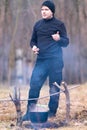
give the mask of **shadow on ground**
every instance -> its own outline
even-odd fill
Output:
[[[49,122],[49,121],[45,123],[40,124],[42,123],[32,123],[28,122],[25,124],[24,125],[25,128],[29,129],[33,129],[38,128],[36,129],[43,128],[48,128],[52,129],[55,128],[55,129],[59,127],[64,126],[64,125],[61,121],[58,125],[58,123]]]

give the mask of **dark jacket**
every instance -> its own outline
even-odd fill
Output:
[[[49,20],[43,19],[42,19],[37,22],[36,23],[33,29],[32,37],[31,38],[30,45],[32,48],[34,44],[35,45],[40,49],[39,51],[39,55],[38,53],[37,58],[58,58],[58,61],[59,59],[62,63],[63,62],[62,55],[62,47],[66,47],[69,43],[69,38],[68,40],[66,29],[64,23],[54,17],[50,19]],[[60,40],[58,41],[53,40],[52,36],[50,35],[57,33],[58,30],[60,35]]]

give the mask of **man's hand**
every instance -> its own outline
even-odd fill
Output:
[[[39,48],[36,48],[38,47],[34,45],[32,49],[32,52],[33,50],[34,54],[38,54],[39,52]]]
[[[52,35],[52,38],[56,41],[60,40],[59,30],[57,33]]]

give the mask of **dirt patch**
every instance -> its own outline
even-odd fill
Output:
[[[85,85],[79,85],[81,86],[77,88],[70,91],[70,121],[68,126],[65,126],[64,121],[65,121],[66,113],[65,95],[62,93],[61,92],[60,98],[60,102],[56,117],[55,117],[51,119],[47,119],[49,120],[44,124],[42,124],[41,129],[50,130],[79,130],[87,130],[87,97],[86,99],[87,93],[87,84],[83,84]],[[0,101],[0,130],[18,130],[16,129],[23,130],[30,130],[34,129],[32,124],[29,120],[28,122],[23,122],[23,124],[21,128],[20,129],[16,127],[16,112],[15,107],[13,103],[14,102],[8,101],[10,102],[4,101]],[[0,89],[0,98],[10,99],[9,97],[9,93],[12,93],[12,88],[4,87]],[[28,87],[22,87],[21,92],[21,99],[27,99],[28,91]],[[49,88],[47,86],[43,86],[45,87],[41,90],[41,92],[40,96],[48,95]],[[26,101],[21,101],[22,116],[25,112],[26,111],[26,107],[27,103]],[[48,104],[49,98],[47,98],[42,100],[41,100],[37,103],[41,104],[46,105]],[[71,87],[70,85],[69,87]]]

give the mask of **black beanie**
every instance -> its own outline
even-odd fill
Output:
[[[48,0],[44,2],[43,1],[42,6],[47,6],[53,13],[54,15],[55,11],[55,6],[53,2],[49,0]]]

